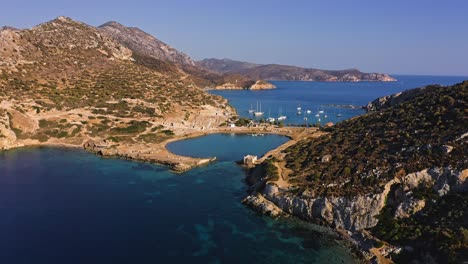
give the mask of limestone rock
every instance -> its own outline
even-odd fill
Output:
[[[380,213],[390,192],[393,185],[397,183],[402,184],[398,190],[403,201],[397,207],[396,217],[407,217],[423,209],[425,205],[426,201],[413,198],[412,191],[422,185],[433,186],[434,191],[444,196],[448,191],[452,190],[461,192],[468,191],[468,170],[456,171],[449,168],[432,168],[409,174],[400,179],[394,179],[388,182],[384,187],[381,193],[374,194],[360,195],[353,197],[313,197],[312,192],[306,192],[302,195],[297,195],[277,189],[275,189],[267,184],[262,194],[249,199],[249,204],[254,205],[260,211],[269,211],[263,207],[271,208],[270,203],[274,204],[284,212],[288,214],[296,216],[307,221],[322,223],[334,227],[353,231],[357,231],[373,227],[378,223],[377,217]]]
[[[395,213],[395,217],[398,218],[405,218],[411,216],[411,215],[420,211],[424,208],[426,203],[425,200],[421,199],[415,199],[412,197],[412,193],[408,193],[405,197],[404,201],[398,205]]]
[[[257,195],[251,195],[245,198],[242,202],[244,204],[250,207],[261,214],[268,215],[275,217],[279,216],[283,214],[282,210],[275,205],[264,198],[259,194]]]

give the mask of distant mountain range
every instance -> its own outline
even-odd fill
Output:
[[[338,70],[325,70],[284,65],[272,64],[259,64],[237,61],[229,59],[213,59],[207,59],[197,62],[197,64],[206,69],[222,74],[238,74],[246,76],[252,79],[277,80],[296,81],[339,81],[346,82],[369,81],[382,81],[384,82],[397,80],[384,73],[364,73],[356,69]]]
[[[130,60],[137,64],[165,74],[183,76],[184,80],[191,82],[200,87],[212,87],[249,88],[259,80],[348,81],[393,81],[396,80],[386,74],[378,73],[363,73],[355,69],[337,71],[303,68],[292,66],[269,64],[264,65],[227,59],[207,59],[196,62],[188,55],[174,48],[153,36],[136,27],[128,27],[114,21],[108,22],[96,28],[64,17],[60,17],[50,22],[42,24],[28,31],[21,31],[33,33],[32,38],[41,37],[41,46],[33,45],[27,40],[21,39],[16,42],[7,41],[20,31],[10,27],[2,27],[4,48],[0,53],[2,60],[0,64],[14,70],[20,65],[26,64],[30,61],[38,61],[37,57],[46,48],[58,47],[65,48],[65,43],[71,51],[74,45],[84,44],[84,52],[96,47],[98,52],[120,59]],[[66,61],[72,61],[76,55],[71,52],[42,54],[41,60],[50,60],[50,65],[61,64]],[[71,23],[84,31],[80,32],[69,28],[69,33],[75,39],[67,39],[66,35],[55,35],[46,30],[59,23]],[[91,69],[109,64],[108,60],[99,66],[99,61],[86,61],[87,69]],[[47,70],[40,74],[53,75],[58,73],[47,69],[36,68],[39,72]],[[67,78],[78,73],[70,71]],[[68,70],[69,65],[61,70]],[[14,52],[24,50],[31,52]],[[61,57],[57,62],[56,57]],[[57,65],[57,69],[62,67]]]
[[[249,87],[254,84],[256,80],[321,81],[395,81],[395,79],[386,74],[380,73],[363,73],[356,69],[342,70],[337,71],[305,68],[291,66],[272,64],[265,65],[239,61],[228,59],[207,59],[196,62],[188,55],[179,51],[153,36],[136,27],[128,27],[114,21],[110,21],[98,27],[100,31],[110,36],[133,52],[133,56],[137,61],[148,66],[148,60],[154,59],[159,60],[158,64],[162,62],[171,63],[189,75],[188,78],[201,86],[225,87],[230,86]]]

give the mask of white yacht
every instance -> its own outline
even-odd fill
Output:
[[[261,116],[265,113],[261,112],[261,103],[260,106],[260,111],[258,107],[258,101],[257,103],[257,110],[253,113],[255,117],[256,116]]]
[[[287,117],[283,115],[282,116],[282,111],[280,107],[279,114],[279,115],[277,119],[279,121],[283,121],[287,119]]]

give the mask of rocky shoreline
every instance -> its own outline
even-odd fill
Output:
[[[258,80],[253,84],[249,86],[246,87],[242,86],[237,83],[225,83],[221,85],[216,86],[214,90],[263,90],[274,89],[277,87],[276,86],[269,82],[262,80]]]
[[[263,215],[268,215],[273,217],[286,216],[293,216],[308,222],[330,227],[353,245],[365,260],[380,263],[387,263],[391,254],[400,252],[402,248],[392,245],[372,236],[367,230],[377,225],[378,221],[377,217],[384,207],[389,196],[399,195],[402,201],[397,207],[396,217],[403,218],[415,213],[424,208],[424,201],[414,196],[413,191],[422,184],[428,185],[440,196],[446,195],[449,191],[462,192],[468,191],[468,169],[461,171],[455,171],[450,168],[432,168],[409,174],[401,178],[396,178],[388,182],[381,193],[356,196],[352,197],[315,197],[310,191],[305,191],[301,194],[297,194],[294,188],[283,189],[277,186],[274,181],[267,181],[253,168],[249,173],[247,181],[250,185],[251,194],[244,199],[242,203]]]

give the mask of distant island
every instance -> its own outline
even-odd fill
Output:
[[[274,64],[257,64],[246,62],[237,61],[229,59],[205,59],[196,63],[206,69],[222,74],[237,74],[245,76],[252,79],[273,81],[311,81],[334,82],[353,82],[368,81],[387,82],[396,81],[396,79],[384,73],[364,73],[356,69],[340,70],[325,70]]]

